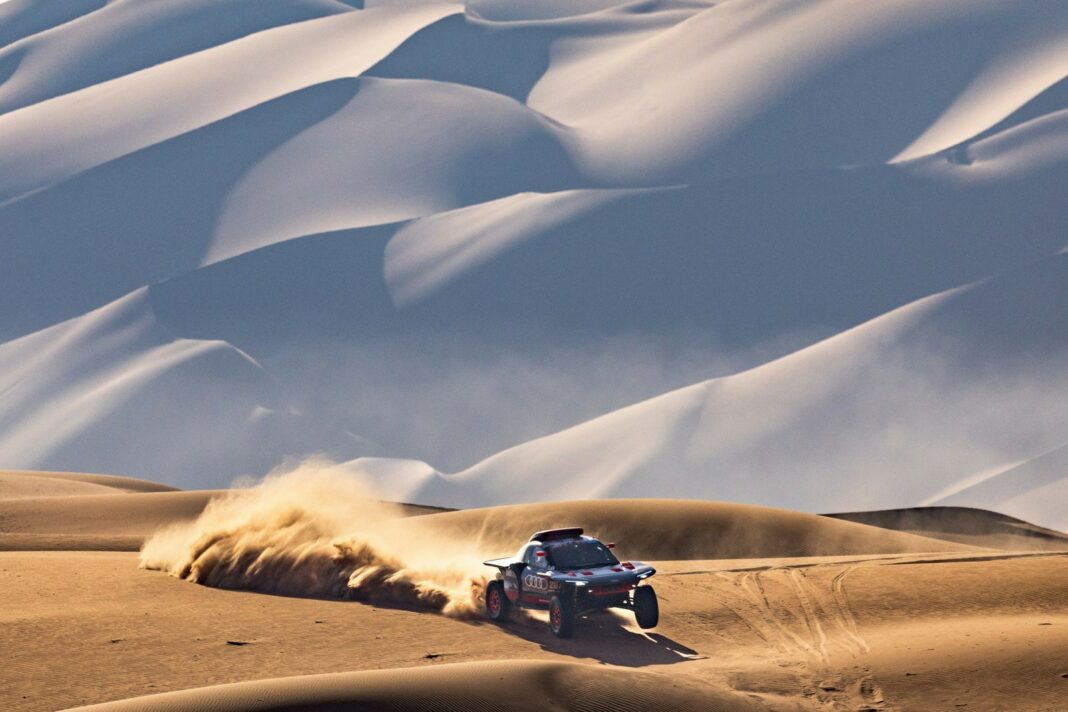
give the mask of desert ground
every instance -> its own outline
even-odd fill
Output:
[[[573,640],[554,639],[539,614],[517,615],[504,627],[481,620],[477,610],[458,616],[355,601],[213,588],[140,567],[137,549],[154,530],[171,522],[192,520],[217,492],[181,492],[143,481],[72,474],[5,472],[0,479],[0,645],[5,653],[0,679],[3,709],[194,710],[358,709],[363,710],[648,710],[1063,710],[1068,680],[1068,536],[991,513],[950,509],[842,515],[854,521],[744,505],[662,500],[582,501],[449,512],[412,506],[394,508],[398,527],[429,526],[441,535],[423,542],[428,551],[472,544],[489,555],[509,553],[537,527],[580,522],[595,534],[617,541],[622,555],[654,562],[662,615],[659,628],[642,633],[629,616],[607,612],[581,621]],[[857,522],[865,518],[896,530]]]

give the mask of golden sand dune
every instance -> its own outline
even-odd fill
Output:
[[[972,709],[1057,710],[1063,701],[1068,647],[1068,555],[954,554],[865,557],[659,562],[654,583],[662,600],[661,626],[645,635],[629,617],[603,614],[581,621],[574,640],[558,641],[539,617],[517,618],[505,626],[349,602],[265,595],[195,586],[161,573],[139,570],[133,553],[55,552],[6,552],[0,560],[0,646],[6,653],[0,679],[7,710],[50,710],[180,690],[299,675],[401,668],[376,679],[349,678],[328,689],[315,680],[276,682],[131,703],[118,709],[204,710],[201,700],[215,695],[237,706],[217,709],[278,709],[314,695],[351,695],[348,700],[377,703],[360,709],[470,709],[488,696],[507,710],[569,690],[578,709],[627,709],[614,697],[600,695],[607,680],[621,693],[633,689],[642,709],[672,709],[670,683],[659,684],[666,705],[650,704],[636,671],[660,673],[679,686],[701,685],[706,699],[736,700],[732,692],[772,710],[935,710]],[[597,663],[586,678],[557,667],[547,679],[543,662]],[[498,667],[442,667],[449,663],[521,660],[509,673]],[[497,670],[496,685],[487,685],[479,670]],[[750,709],[739,702],[706,709]],[[372,693],[404,688],[400,697]]]
[[[985,510],[945,507],[848,513],[819,516],[786,510],[729,503],[689,500],[585,500],[581,501],[514,505],[457,511],[411,504],[394,505],[398,514],[406,516],[427,515],[421,519],[444,534],[475,543],[486,555],[511,553],[532,531],[549,527],[581,524],[592,534],[617,542],[628,557],[649,559],[742,558],[777,556],[821,556],[957,550],[974,547],[1014,550],[1067,550],[1068,535]],[[195,519],[210,500],[226,492],[222,490],[179,491],[166,485],[132,478],[72,473],[0,472],[0,550],[138,550],[147,536],[168,524]]]
[[[827,516],[843,520],[981,547],[1011,550],[1062,551],[1068,550],[1068,537],[1065,533],[1038,526],[1016,518],[987,510],[965,507],[918,507],[912,508],[831,514]]]
[[[0,472],[0,550],[106,550],[137,551],[150,534],[170,524],[196,519],[208,502],[230,490],[180,491],[166,485],[134,478],[74,473],[18,472]],[[399,503],[395,508],[401,515],[416,515],[442,512],[441,508]]]
[[[625,678],[617,671],[599,667],[562,662],[496,661],[487,663],[442,664],[429,668],[341,673],[274,679],[196,689],[79,708],[84,712],[165,712],[209,709],[215,712],[234,712],[309,709],[356,709],[366,712],[413,710],[513,710],[517,712],[560,712],[599,709],[620,711],[669,710],[701,712],[712,710],[757,712],[765,707],[739,693],[716,690],[671,676],[648,672],[627,672]]]
[[[17,471],[0,471],[0,500],[30,497],[112,494],[119,492],[154,492],[177,491],[174,487],[146,480],[119,476],[95,474],[59,472]]]
[[[433,514],[423,518],[459,538],[477,541],[481,550],[502,555],[510,554],[534,531],[552,527],[582,525],[589,533],[618,544],[624,555],[638,559],[694,559],[815,556],[963,550],[963,545],[787,510],[729,503],[686,500],[621,500],[592,500],[503,506]]]
[[[136,546],[159,525],[187,521],[160,551],[225,573],[215,581],[232,589],[264,589],[263,571],[278,571],[288,596],[194,585],[174,575],[139,568],[145,557],[129,551],[0,551],[0,702],[6,710],[45,711],[92,704],[107,712],[141,709],[173,712],[314,709],[411,710],[847,710],[1061,710],[1068,677],[1068,552],[998,551],[829,517],[727,503],[661,500],[586,501],[429,513],[427,508],[350,502],[330,475],[298,478],[300,497],[285,478],[235,494],[201,514],[216,492],[152,492],[19,498],[0,501],[0,539],[25,548]],[[358,564],[332,553],[340,536],[343,552],[378,547],[373,565],[397,572],[396,580],[418,581],[424,562],[438,560],[482,576],[481,554],[513,551],[535,528],[579,523],[595,535],[618,542],[620,555],[655,562],[662,620],[654,631],[641,631],[624,611],[595,614],[579,622],[574,640],[553,638],[541,614],[517,615],[504,627],[485,622],[475,606],[455,616],[405,608],[402,601],[370,597],[364,603],[328,596],[320,584]],[[951,537],[995,535],[1014,525],[991,513],[943,517],[932,509],[917,530]]]
[[[33,497],[0,501],[0,549],[122,550],[137,551],[146,537],[165,524],[196,518],[217,491],[174,492],[145,492],[125,494],[106,494]]]

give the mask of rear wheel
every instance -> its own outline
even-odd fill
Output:
[[[574,602],[568,597],[562,597],[558,595],[554,595],[551,600],[549,609],[550,627],[554,635],[560,638],[570,638],[573,634],[575,619]]]
[[[658,601],[654,589],[650,586],[642,586],[634,589],[633,600],[636,621],[640,628],[645,629],[656,627],[658,623],[659,614]]]
[[[503,622],[507,620],[509,615],[509,608],[510,604],[504,592],[502,581],[491,581],[486,589],[485,598],[486,613],[488,617],[495,622]]]

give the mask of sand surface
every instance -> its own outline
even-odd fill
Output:
[[[654,672],[702,690],[711,698],[734,700],[722,709],[782,709],[954,709],[1061,709],[1068,655],[1068,555],[1025,555],[990,560],[984,556],[866,557],[851,560],[663,561],[655,581],[663,606],[662,625],[646,636],[629,620],[608,613],[583,622],[574,640],[555,640],[540,619],[517,621],[505,627],[352,603],[216,590],[138,569],[134,553],[8,552],[0,555],[0,645],[9,652],[0,680],[9,709],[47,710],[198,687],[319,673],[416,668],[371,680],[349,679],[329,693],[382,702],[365,687],[456,701],[456,688],[442,692],[434,682],[445,664],[514,660],[498,702],[513,692],[523,704],[543,693],[536,662],[592,663],[600,674],[615,674],[620,686],[655,684],[634,678],[633,671]],[[295,679],[282,688],[273,706],[253,704],[263,687],[242,687],[226,709],[279,709],[288,695],[313,694],[318,682]],[[486,695],[483,666],[450,667],[448,680],[473,694]],[[115,709],[198,709],[196,694],[179,697]],[[572,680],[578,691],[570,699],[577,707],[591,688]]]
[[[142,492],[25,497],[0,501],[7,538],[64,537],[82,551],[0,551],[0,644],[6,663],[0,670],[0,704],[10,710],[53,710],[92,704],[99,710],[273,710],[294,709],[439,710],[486,709],[509,710],[1060,710],[1068,685],[1068,551],[1009,551],[978,547],[814,515],[721,503],[646,500],[562,503],[427,514],[408,521],[440,532],[442,547],[454,538],[488,552],[505,553],[536,525],[580,521],[606,539],[617,537],[621,556],[654,560],[662,615],[658,628],[643,633],[628,615],[604,612],[580,621],[575,638],[563,642],[550,635],[542,614],[516,616],[504,627],[473,617],[460,618],[348,601],[216,589],[140,568],[137,552],[86,550],[114,536],[140,542],[155,523],[195,518],[212,492]],[[1006,521],[996,514],[969,515],[970,536],[982,535],[980,521],[990,523],[992,537]],[[952,534],[955,518],[927,511],[925,530]],[[401,507],[397,515],[420,514],[425,508]],[[146,503],[141,510],[120,503]]]

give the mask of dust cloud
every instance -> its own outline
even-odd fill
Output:
[[[140,566],[145,569],[165,571],[177,577],[208,586],[298,596],[347,598],[377,605],[441,612],[458,618],[476,614],[485,580],[478,551],[474,547],[444,536],[416,518],[404,518],[399,506],[380,502],[358,477],[325,460],[310,460],[283,471],[276,471],[246,489],[235,489],[212,501],[195,521],[173,525],[152,535],[141,549]]]

